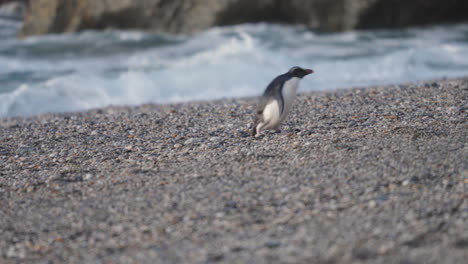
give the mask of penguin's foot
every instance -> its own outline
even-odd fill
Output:
[[[263,130],[259,129],[257,129],[255,135],[256,138],[265,136],[265,132]]]
[[[252,131],[252,136],[257,137],[261,136],[262,134],[262,130],[261,130],[264,125],[263,123],[260,123],[256,125],[254,124]]]

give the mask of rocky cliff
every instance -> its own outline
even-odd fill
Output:
[[[302,24],[312,28],[328,31],[338,31],[359,28],[379,28],[400,27],[435,23],[464,21],[468,20],[468,0],[414,0],[410,1],[398,0],[261,0],[254,1],[246,0],[91,0],[36,0],[30,2],[28,11],[22,31],[23,36],[51,33],[71,32],[89,29],[104,29],[111,28],[128,29],[132,28],[171,33],[187,33],[196,32],[214,26],[260,21],[286,23]]]

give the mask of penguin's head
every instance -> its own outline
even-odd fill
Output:
[[[295,66],[291,68],[288,73],[293,77],[303,78],[305,76],[309,74],[313,73],[313,70],[309,69],[304,69],[300,67],[296,66]]]

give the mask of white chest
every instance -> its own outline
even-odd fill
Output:
[[[284,108],[283,112],[281,116],[281,119],[283,119],[287,116],[296,97],[297,90],[300,79],[301,78],[294,77],[289,80],[285,82],[282,91],[282,95],[284,103]]]

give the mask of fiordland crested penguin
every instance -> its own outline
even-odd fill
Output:
[[[289,112],[296,95],[297,88],[300,80],[307,75],[314,72],[310,69],[306,69],[296,66],[291,68],[288,72],[277,77],[268,85],[261,98],[256,113],[256,117],[252,131],[252,135],[257,137],[261,135],[261,130],[268,129],[278,129],[279,125],[285,118]]]

